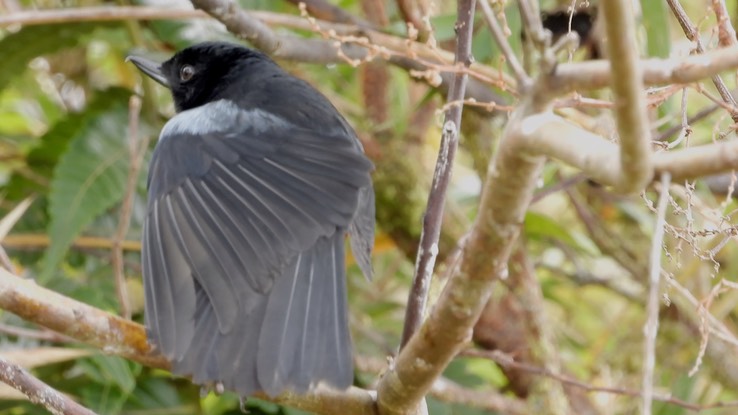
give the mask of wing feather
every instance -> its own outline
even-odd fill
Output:
[[[149,203],[143,239],[142,260],[146,291],[146,321],[150,339],[173,363],[173,372],[193,376],[193,381],[203,384],[222,381],[225,387],[246,395],[262,389],[273,395],[287,388],[302,392],[320,379],[339,387],[347,387],[352,381],[351,346],[348,329],[344,255],[344,238],[355,217],[366,188],[371,189],[371,163],[362,153],[356,138],[343,129],[319,131],[303,129],[264,111],[236,109],[229,103],[234,125],[208,123],[191,129],[180,113],[165,128],[152,160],[149,179]],[[368,224],[374,220],[365,218],[362,228],[364,244],[368,243]],[[195,110],[206,111],[209,104]]]

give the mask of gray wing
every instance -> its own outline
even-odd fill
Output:
[[[245,395],[261,389],[276,394],[286,387],[299,390],[320,379],[344,387],[350,380],[350,352],[345,303],[344,236],[362,200],[361,189],[372,188],[369,173],[373,166],[345,134],[305,130],[255,111],[238,110],[236,126],[202,122],[187,127],[180,114],[165,127],[151,163],[147,220],[144,228],[142,260],[146,292],[146,322],[150,340],[172,361],[175,373],[192,376],[197,383],[221,382]],[[337,339],[334,345],[325,343],[330,338]]]

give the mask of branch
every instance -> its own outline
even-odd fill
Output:
[[[447,190],[458,144],[463,104],[449,105],[445,112],[441,144],[425,213],[415,268],[415,272],[406,310],[401,346],[404,347],[421,324],[436,258]],[[473,21],[476,0],[458,1],[456,29],[457,33],[456,55],[455,62],[457,66],[469,67],[472,61],[471,48]],[[447,99],[449,103],[463,102],[468,75],[463,72],[458,72],[453,79]]]
[[[719,44],[724,47],[733,46],[738,42],[736,38],[736,32],[732,24],[726,5],[725,0],[712,0],[712,7],[715,14],[718,26],[719,38]]]
[[[691,21],[678,0],[666,0],[688,39],[695,43],[695,49],[700,55],[705,52],[704,47],[700,38],[698,29]],[[738,122],[738,110],[734,109],[738,105],[727,87],[720,76],[716,74],[711,74],[712,81],[725,103],[734,108],[731,112],[731,116],[735,122]],[[720,20],[718,15],[718,24],[722,27]],[[733,39],[735,43],[735,32],[733,32]],[[722,29],[721,36],[722,38]]]
[[[669,173],[664,173],[661,177],[661,189],[657,209],[657,218],[651,248],[649,270],[649,288],[646,308],[647,320],[644,329],[645,336],[642,387],[642,407],[641,414],[646,415],[651,415],[654,390],[653,379],[654,375],[656,338],[658,330],[659,296],[661,265],[661,254],[663,247],[666,208],[669,198],[668,191],[671,179]]]
[[[486,22],[495,41],[500,48],[507,64],[518,82],[518,89],[525,89],[530,85],[531,81],[512,49],[490,5],[488,0],[481,0],[480,5]]]
[[[604,185],[616,186],[620,178],[619,171],[621,163],[617,145],[596,134],[583,129],[551,113],[543,113],[526,118],[524,122],[526,128],[522,130],[521,139],[525,141],[526,150],[535,155],[548,156],[580,169],[590,178]],[[730,140],[694,147],[657,153],[653,156],[654,178],[664,173],[669,173],[675,182],[738,170],[738,140]]]
[[[131,319],[131,312],[124,269],[122,244],[129,227],[138,176],[151,135],[147,134],[139,147],[138,138],[139,117],[141,108],[141,99],[136,96],[132,96],[129,101],[129,123],[128,130],[129,152],[129,169],[125,191],[120,210],[119,223],[113,238],[113,244],[111,262],[114,274],[117,294],[122,316],[127,319]]]
[[[661,59],[646,59],[641,61],[642,78],[645,85],[685,84],[699,81],[726,70],[738,67],[738,47],[734,47],[712,50],[703,54],[677,58]],[[609,85],[612,77],[608,62],[603,60],[590,61],[573,63],[566,63],[558,65],[548,81],[550,88],[561,93],[577,90],[590,90],[603,88]]]
[[[30,401],[36,404],[41,405],[54,414],[77,415],[96,415],[92,411],[78,404],[68,397],[36,378],[23,368],[0,357],[0,380],[26,395]]]
[[[490,351],[474,349],[468,349],[463,351],[463,355],[484,358],[488,359],[497,363],[502,366],[513,368],[533,374],[552,378],[566,385],[574,387],[589,392],[594,392],[637,397],[642,397],[642,392],[634,389],[616,387],[612,386],[599,386],[588,383],[567,375],[553,372],[545,368],[523,362],[516,361],[511,355],[503,353],[499,351]],[[702,405],[696,404],[679,399],[669,395],[663,395],[659,394],[652,396],[654,400],[698,412],[718,408],[734,408],[738,407],[738,401],[733,401],[717,402],[712,404]]]
[[[410,340],[395,360],[395,368],[384,375],[378,387],[378,403],[383,414],[401,414],[412,409],[471,335],[472,327],[477,320],[492,291],[492,283],[507,272],[507,262],[512,248],[519,234],[522,223],[544,161],[544,157],[532,157],[524,152],[521,146],[521,121],[541,104],[532,102],[527,97],[512,114],[486,177],[477,219],[463,250],[458,267],[448,282],[427,320]]]
[[[631,0],[611,0],[602,3],[609,50],[611,70],[611,84],[615,101],[615,112],[620,142],[620,165],[618,181],[616,187],[625,192],[640,192],[652,178],[651,150],[650,145],[650,132],[648,124],[642,76],[638,53],[636,31],[636,21]]]
[[[119,317],[37,285],[33,281],[20,278],[0,268],[0,308],[15,314],[24,319],[93,346],[106,353],[123,357],[149,367],[167,370],[171,367],[164,357],[155,352],[147,342],[144,327],[134,322]],[[328,415],[342,415],[346,413],[361,415],[377,415],[374,398],[368,391],[353,387],[345,391],[341,391],[323,387],[319,387],[304,395],[286,393],[275,398],[260,394],[259,398],[305,410]]]

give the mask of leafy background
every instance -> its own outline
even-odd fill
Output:
[[[117,229],[131,161],[129,149],[129,112],[131,96],[143,96],[137,143],[155,136],[174,111],[168,92],[141,77],[125,57],[132,51],[148,50],[166,56],[193,42],[214,39],[236,40],[210,19],[170,21],[51,24],[0,28],[0,216],[5,216],[27,199],[32,203],[2,242],[19,274],[65,295],[115,313],[120,312],[110,254],[111,240]],[[545,310],[564,370],[587,383],[626,386],[639,384],[644,315],[642,298],[645,276],[630,273],[613,258],[619,253],[633,254],[634,269],[642,252],[648,252],[653,217],[646,203],[638,197],[622,198],[586,181],[572,186],[573,193],[607,230],[611,250],[589,232],[566,193],[558,191],[535,204],[525,220],[525,251],[532,260],[546,301]],[[288,69],[313,83],[333,101],[356,128],[378,165],[376,176],[380,231],[374,261],[376,279],[369,284],[353,264],[349,268],[351,319],[356,355],[380,364],[397,350],[425,201],[440,136],[438,109],[444,103],[441,94],[396,68],[386,70],[387,97],[378,107],[367,94],[368,65],[356,68],[346,65],[313,65],[283,62]],[[239,398],[230,394],[204,396],[189,381],[93,350],[32,326],[9,313],[0,313],[0,354],[22,361],[42,380],[100,414],[240,414]],[[677,307],[662,307],[664,317],[659,335],[657,377],[662,392],[701,404],[738,399],[738,379],[718,356],[708,356],[696,376],[687,376],[700,348],[699,322]],[[451,189],[437,282],[432,295],[437,295],[455,243],[470,226],[479,197],[480,180],[506,114],[466,114],[464,135]],[[729,241],[712,260],[699,256],[712,241],[700,234],[685,243],[672,235],[666,243],[672,274],[698,298],[705,298],[718,278],[735,279],[736,247]],[[662,1],[641,0],[643,45],[650,56],[668,56],[685,49],[684,37]],[[123,263],[134,320],[142,322],[142,294],[138,248],[144,212],[146,161],[136,183]],[[508,375],[490,360],[461,356],[449,367],[444,376],[472,390],[491,390],[513,397]],[[448,48],[454,36],[455,7],[439,2],[432,22],[439,44]],[[480,18],[472,46],[476,61],[499,67],[499,53]],[[638,399],[617,394],[590,394],[601,413],[633,413]],[[0,2],[0,11],[104,5],[97,0],[57,1]],[[732,213],[736,203],[712,192],[699,181],[694,194],[705,212]],[[45,414],[44,410],[25,401],[7,387],[0,392],[0,414]],[[723,112],[693,126],[692,140],[707,143],[731,124]],[[727,326],[735,329],[738,293],[735,289],[718,297],[710,308]],[[660,131],[679,124],[679,95],[666,100],[655,112]],[[429,399],[430,413],[470,415],[489,413],[471,406]],[[240,0],[241,7],[296,15],[297,11],[289,2]],[[297,414],[301,412],[251,398],[245,405],[254,414]],[[386,1],[385,8],[388,32],[403,35],[406,28],[394,1]],[[520,18],[513,3],[505,9],[514,49],[521,52]],[[700,0],[681,1],[703,28],[708,28],[711,17]],[[551,163],[544,173],[542,189],[553,185],[573,172]],[[655,414],[668,415],[687,414],[687,409],[659,402]],[[364,15],[360,0],[341,0],[334,3],[356,15]],[[707,104],[703,95],[689,94],[690,114]],[[357,372],[356,384],[370,387],[377,372]],[[544,10],[550,10],[570,2],[542,1]],[[605,111],[584,110],[590,118],[608,117]],[[707,414],[730,414],[736,409],[706,409]],[[707,222],[697,215],[691,226],[698,231]],[[665,287],[663,295],[678,302],[678,294]],[[515,290],[502,283],[496,298]],[[172,7],[185,7],[189,4],[180,0],[165,3]],[[729,10],[738,11],[737,1],[727,1]],[[673,224],[685,224],[685,217],[671,218]],[[738,360],[733,348],[725,356]],[[508,103],[515,99],[497,90]]]

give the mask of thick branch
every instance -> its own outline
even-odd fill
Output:
[[[524,155],[520,147],[520,122],[534,104],[525,100],[511,117],[485,181],[478,217],[463,251],[458,270],[447,284],[432,312],[418,333],[414,335],[396,359],[394,369],[385,374],[378,388],[378,402],[383,414],[400,414],[409,412],[427,392],[435,379],[470,338],[473,325],[477,320],[492,291],[492,283],[507,272],[507,262],[513,245],[519,234],[544,158]]]
[[[617,145],[600,136],[578,127],[551,113],[545,113],[528,117],[524,120],[521,138],[527,151],[535,155],[551,157],[581,170],[589,177],[602,184],[613,186],[618,183],[620,163]],[[653,158],[654,170],[654,177],[658,177],[663,173],[670,173],[674,182],[738,170],[738,140],[731,140],[684,149],[667,151],[655,154]]]
[[[652,173],[650,139],[643,83],[638,52],[636,33],[636,20],[632,8],[631,0],[613,0],[603,2],[611,70],[611,83],[615,101],[615,112],[620,142],[620,176],[617,187],[626,192],[640,192],[651,179]]]
[[[147,366],[168,370],[170,365],[162,356],[153,351],[147,342],[145,332],[142,326],[39,286],[32,281],[15,276],[0,268],[0,308],[13,313],[26,320],[48,328],[95,347],[107,353],[120,356]],[[357,388],[351,388],[346,391],[339,391],[320,387],[305,395],[298,395],[287,393],[270,400],[297,408],[329,415],[342,415],[346,413],[362,415],[377,415],[374,399],[368,391]],[[260,398],[271,399],[261,394]]]
[[[732,47],[713,50],[700,55],[692,55],[687,57],[664,59],[647,59],[641,61],[642,77],[645,85],[686,84],[704,79],[726,70],[738,67],[738,47]],[[608,62],[600,60],[574,63],[567,63],[558,65],[548,81],[549,87],[561,93],[574,90],[600,89],[608,86],[612,80]]]
[[[32,375],[23,368],[0,357],[0,380],[26,395],[32,403],[41,405],[54,414],[75,415],[96,415],[92,411],[80,405],[71,399],[46,384]]]

